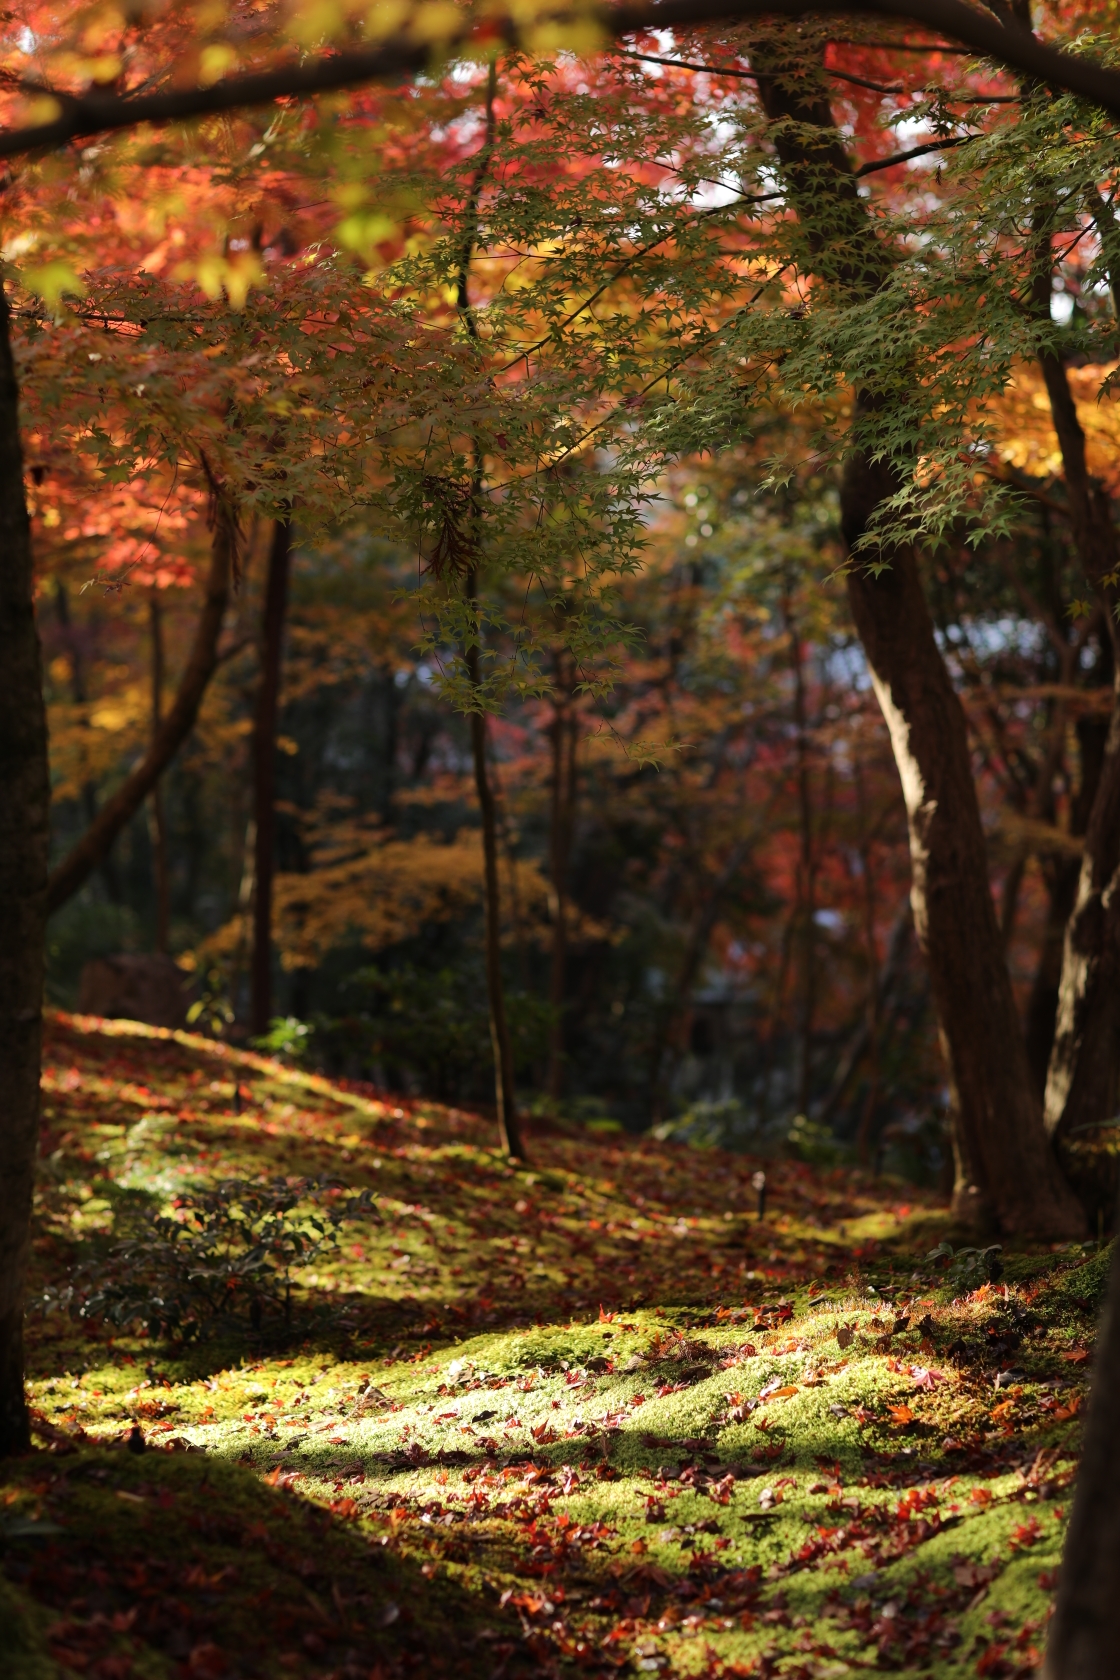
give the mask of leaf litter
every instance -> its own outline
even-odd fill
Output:
[[[59,1015],[49,1026],[29,1348],[36,1451],[5,1467],[0,1489],[0,1622],[12,1628],[13,1674],[229,1680],[241,1675],[376,1680],[421,1673],[488,1676],[658,1674],[811,1680],[874,1669],[1013,1680],[1039,1668],[1067,1513],[1092,1354],[1085,1331],[1102,1298],[1108,1254],[1072,1247],[1001,1251],[999,1282],[962,1273],[945,1214],[913,1187],[788,1160],[767,1161],[767,1218],[757,1220],[752,1159],[537,1124],[529,1170],[501,1162],[484,1118],[304,1074],[190,1035]],[[272,1186],[261,1213],[272,1249],[238,1238],[222,1261],[221,1185]],[[159,1316],[159,1268],[135,1276],[145,1221],[173,1256],[174,1311]],[[204,1255],[206,1285],[191,1292],[187,1251]],[[163,1222],[187,1221],[187,1244]]]

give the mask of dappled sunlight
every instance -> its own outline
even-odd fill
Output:
[[[494,1155],[490,1123],[473,1113],[379,1099],[192,1036],[60,1016],[51,1026],[37,1271],[55,1281],[78,1262],[112,1271],[114,1239],[218,1184],[253,1177],[374,1194],[311,1268],[295,1269],[291,1308],[256,1315],[241,1297],[164,1338],[51,1309],[29,1322],[38,1454],[17,1466],[7,1488],[7,1573],[33,1640],[65,1662],[188,1662],[192,1675],[266,1671],[363,1676],[401,1671],[550,1674],[568,1659],[593,1672],[768,1673],[844,1673],[867,1662],[950,1673],[1028,1673],[1039,1648],[1058,1561],[1089,1355],[1087,1339],[1106,1264],[1071,1247],[1002,1255],[1003,1278],[984,1282],[967,1252],[927,1261],[930,1231],[948,1228],[922,1193],[841,1170],[819,1173],[793,1160],[767,1160],[768,1212],[760,1222],[750,1181],[758,1160],[552,1127],[532,1136],[532,1167],[514,1169]],[[111,1572],[96,1561],[105,1526],[113,1532]]]

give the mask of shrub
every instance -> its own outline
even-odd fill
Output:
[[[337,1249],[342,1223],[358,1218],[378,1218],[369,1190],[349,1196],[338,1180],[278,1179],[266,1181],[226,1180],[209,1191],[175,1197],[170,1211],[156,1216],[149,1227],[113,1245],[105,1254],[76,1266],[63,1288],[44,1292],[42,1310],[63,1310],[78,1318],[106,1320],[119,1328],[135,1326],[185,1342],[202,1337],[219,1322],[244,1313],[253,1330],[261,1329],[266,1312],[292,1325],[291,1273]]]

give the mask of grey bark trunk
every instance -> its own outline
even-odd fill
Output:
[[[19,1452],[29,1444],[29,1425],[24,1391],[23,1318],[40,1105],[40,1065],[49,833],[49,777],[39,638],[34,615],[32,557],[19,430],[18,389],[11,348],[7,300],[0,285],[0,789],[0,1079],[0,1456]]]

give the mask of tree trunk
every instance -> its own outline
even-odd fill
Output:
[[[551,870],[554,898],[549,997],[552,1013],[549,1035],[547,1093],[554,1103],[559,1101],[564,1087],[565,1051],[564,1011],[566,996],[567,948],[567,889],[576,793],[577,719],[573,702],[571,676],[562,653],[556,659],[557,696],[555,700],[552,723],[551,856]]]
[[[525,1160],[516,1107],[512,1057],[505,1006],[501,956],[501,922],[496,809],[487,766],[486,714],[476,710],[469,717],[475,780],[481,815],[484,863],[485,963],[494,1067],[496,1106],[500,1141],[504,1153],[511,1159]],[[479,652],[477,644],[467,650],[466,661],[472,684],[479,684]],[[472,577],[470,594],[474,594]]]
[[[1080,868],[1077,858],[1056,856],[1043,861],[1043,873],[1047,897],[1046,914],[1038,960],[1027,1004],[1024,1032],[1032,1078],[1041,1101],[1044,1095],[1058,1012],[1065,933],[1076,899]]]
[[[19,431],[18,388],[11,348],[7,299],[0,285],[0,789],[0,1072],[0,1456],[19,1452],[30,1443],[24,1388],[23,1347],[24,1291],[30,1239],[33,1185],[40,1112],[39,1091],[49,837],[49,777],[40,649],[34,612],[32,557]]]
[[[75,705],[84,706],[87,700],[84,671],[79,642],[70,615],[68,590],[60,577],[55,583],[55,602],[57,621],[70,661],[72,698]],[[122,901],[122,894],[111,850],[102,859],[99,869],[108,900],[118,906]],[[83,784],[81,801],[87,828],[93,824],[97,814],[96,787],[91,779]]]
[[[783,602],[794,683],[794,714],[797,772],[799,829],[799,860],[796,891],[799,920],[801,970],[796,1051],[796,1109],[799,1114],[808,1115],[812,1078],[812,1039],[815,999],[815,913],[816,863],[814,842],[805,681],[801,639],[790,601],[790,586],[787,578]]]
[[[817,1115],[819,1123],[828,1125],[838,1109],[850,1082],[864,1054],[871,1050],[873,1057],[872,1079],[877,1083],[877,1058],[882,1049],[895,989],[902,976],[912,924],[912,906],[908,899],[896,917],[888,942],[885,960],[877,975],[876,994],[851,1036],[839,1061],[830,1090]]]
[[[1076,902],[1080,870],[1079,860],[1062,853],[1042,859],[1042,870],[1047,893],[1047,914],[1037,968],[1028,1002],[1025,1031],[1031,1070],[1041,1097],[1044,1093],[1057,1022],[1066,930]],[[1070,834],[1084,835],[1097,793],[1107,740],[1108,725],[1095,718],[1079,718],[1076,729],[1079,744],[1080,782],[1070,810]],[[1052,821],[1052,810],[1044,814]]]
[[[140,764],[103,805],[91,827],[63,861],[50,873],[46,912],[52,913],[78,890],[94,868],[102,862],[118,833],[139,809],[194,726],[203,695],[218,661],[218,641],[227,604],[237,539],[236,522],[224,498],[217,497],[211,561],[207,582],[205,600],[193,643],[174,701]]]
[[[875,579],[857,568],[848,573],[849,604],[871,668],[873,684],[889,728],[909,819],[914,924],[926,960],[949,1072],[950,1097],[957,1136],[953,1212],[967,1224],[1053,1237],[1082,1234],[1084,1218],[1057,1166],[1044,1133],[990,889],[986,848],[972,772],[965,715],[937,645],[913,550],[894,549],[890,569]],[[853,454],[845,472],[840,496],[845,540],[853,548],[879,502],[896,489],[890,469]]]
[[[654,1124],[664,1118],[675,1074],[685,1050],[692,992],[708,949],[726,895],[757,842],[754,832],[734,845],[700,906],[688,934],[677,973],[663,1009],[659,1012],[655,1025],[656,1036],[651,1061],[650,1090],[650,1115]]]
[[[1120,639],[1113,611],[1117,596],[1115,584],[1101,581],[1116,576],[1120,555],[1108,495],[1088,471],[1085,440],[1063,362],[1049,351],[1040,358],[1062,456],[1075,547],[1088,580],[1102,598],[1113,652],[1113,706],[1096,792],[1086,829],[1085,846],[1073,909],[1066,925],[1055,1029],[1047,1075],[1044,1108],[1047,1131],[1052,1137],[1111,1116],[1120,1091]],[[1041,317],[1041,279],[1034,302]],[[1045,275],[1048,319],[1049,268]]]
[[[156,915],[154,944],[156,952],[167,953],[169,944],[170,901],[166,834],[161,783],[157,782],[150,796],[150,835],[152,850]],[[162,718],[162,698],[164,671],[164,654],[161,607],[157,591],[153,589],[149,603],[149,618],[151,642],[152,726],[152,741],[158,737]]]
[[[870,1163],[872,1137],[880,1084],[880,1003],[881,975],[875,931],[876,900],[870,838],[868,830],[862,761],[857,752],[853,769],[856,788],[864,905],[864,932],[868,966],[868,995],[866,1017],[867,1046],[869,1069],[868,1091],[858,1125],[856,1137],[857,1159],[864,1168]]]
[[[948,1069],[957,1162],[953,1212],[969,1224],[995,1223],[999,1230],[1055,1237],[1082,1234],[1085,1219],[1049,1148],[1035,1094],[990,890],[986,849],[971,766],[965,716],[938,648],[913,549],[899,546],[889,553],[890,569],[873,578],[860,564],[858,545],[880,505],[899,488],[892,467],[855,447],[848,456],[841,484],[841,526],[854,563],[848,574],[848,599],[891,737],[909,819],[914,923],[927,962]],[[855,299],[885,284],[893,260],[875,236],[826,98],[807,76],[794,81],[788,61],[763,52],[751,55],[792,205],[805,229],[812,261],[826,284]],[[856,392],[854,425],[872,415],[880,399],[870,392]]]
[[[252,1034],[260,1038],[268,1032],[272,1013],[272,956],[271,923],[275,857],[276,737],[281,681],[283,636],[290,573],[291,525],[287,520],[276,522],[269,556],[263,621],[262,664],[254,742],[255,778],[255,889],[253,903],[253,935],[250,1020]]]
[[[1114,1243],[1107,1302],[1096,1340],[1092,1383],[1072,1511],[1063,1552],[1055,1611],[1050,1623],[1042,1680],[1115,1680],[1120,1639],[1120,1473],[1120,1289],[1120,1243]]]

